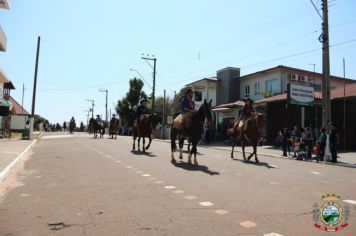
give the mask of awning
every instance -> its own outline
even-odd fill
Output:
[[[10,103],[6,100],[2,98],[0,98],[0,106],[5,106],[9,107],[10,105]]]

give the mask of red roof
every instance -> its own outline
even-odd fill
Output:
[[[352,97],[356,97],[356,83],[351,83],[353,84],[348,84],[344,86],[339,87],[332,90],[331,91],[331,95],[330,95],[332,99],[341,98],[343,98],[344,96],[344,87],[345,89],[345,97]]]
[[[15,99],[10,96],[9,97],[9,101],[13,106],[11,110],[11,114],[18,115],[29,115],[29,114]]]

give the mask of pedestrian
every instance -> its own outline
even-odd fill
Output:
[[[332,122],[329,122],[328,126],[329,138],[329,146],[331,154],[332,160],[333,163],[337,163],[337,145],[338,141],[337,136],[337,130]]]
[[[283,156],[287,157],[285,156],[287,156],[287,152],[288,140],[290,139],[290,135],[288,129],[286,128],[283,129],[282,138],[282,144]]]
[[[297,153],[295,149],[295,144],[297,139],[299,140],[301,136],[301,134],[298,128],[299,127],[295,125],[291,133],[291,137],[293,141],[292,141],[294,152],[294,153],[293,157],[297,157],[296,153],[297,155]],[[299,141],[298,144],[299,145],[300,145]]]
[[[325,132],[326,132],[325,128],[321,128],[320,130],[320,134],[317,143],[316,153],[317,157],[317,163],[319,163],[319,161],[323,161],[325,151],[326,141],[327,137]]]
[[[304,136],[305,134],[304,140],[304,144],[306,153],[306,157],[307,159],[311,159],[312,158],[313,142],[312,135],[310,131],[310,128],[308,127],[304,129]]]
[[[279,130],[275,139],[275,146],[276,148],[280,148],[282,146],[283,142],[283,135],[281,130]]]

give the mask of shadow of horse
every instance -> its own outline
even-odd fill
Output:
[[[242,163],[247,164],[258,166],[265,167],[269,169],[278,169],[274,166],[270,165],[266,162],[253,162],[249,160],[233,159],[230,160],[237,161],[238,161]]]
[[[215,171],[209,170],[210,169],[206,166],[202,165],[193,165],[185,162],[179,161],[181,162],[176,162],[172,161],[171,163],[176,167],[189,171],[200,171],[207,174],[212,175],[220,175],[220,173]]]
[[[146,151],[146,152],[139,151],[141,150],[139,149],[137,150],[131,150],[131,153],[135,154],[133,155],[142,156],[153,157],[157,157],[157,156],[151,153]]]

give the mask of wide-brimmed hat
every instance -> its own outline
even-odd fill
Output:
[[[116,114],[111,115],[114,117],[116,117]]]
[[[143,99],[140,99],[139,103],[142,104],[142,102],[147,102],[149,100],[145,98],[141,98]]]
[[[188,88],[185,92],[185,94],[188,94],[189,92],[193,92],[193,88]]]
[[[244,100],[244,102],[248,101],[252,104],[255,102],[248,96],[246,96]]]

